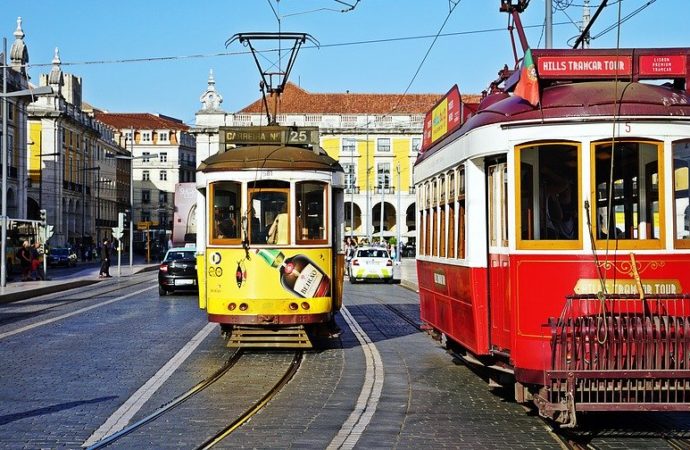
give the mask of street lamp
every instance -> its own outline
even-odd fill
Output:
[[[3,37],[2,68],[3,75],[2,92],[0,96],[2,99],[2,184],[2,193],[1,197],[2,205],[1,209],[0,258],[0,286],[6,287],[7,277],[6,243],[7,237],[7,139],[8,97],[32,97],[40,95],[53,94],[51,86],[43,86],[33,89],[26,89],[7,93],[7,40]]]

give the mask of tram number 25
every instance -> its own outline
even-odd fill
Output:
[[[291,142],[304,143],[308,142],[308,134],[306,130],[300,130],[302,131],[295,130],[291,130],[289,133],[289,141]]]

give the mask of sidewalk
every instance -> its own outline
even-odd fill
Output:
[[[106,282],[118,279],[117,257],[110,268],[111,278],[98,279],[100,266],[79,263],[72,273],[59,275],[55,278],[51,277],[51,267],[47,273],[49,280],[33,281],[9,281],[5,287],[0,287],[0,304],[15,301],[89,285],[101,282]],[[121,264],[121,276],[124,278],[143,271],[149,271],[158,269],[158,263],[146,263],[144,257],[135,255],[131,272],[129,265],[129,258],[123,254]],[[20,274],[13,274],[15,280],[20,278]]]

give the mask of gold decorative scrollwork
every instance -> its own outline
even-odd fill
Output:
[[[627,275],[633,278],[634,274],[632,263],[629,261],[626,260],[615,262],[607,261],[600,261],[597,265],[605,270],[609,270],[613,269],[618,273]],[[663,261],[655,261],[639,262],[636,263],[637,272],[641,275],[649,269],[653,271],[664,267],[666,263]]]

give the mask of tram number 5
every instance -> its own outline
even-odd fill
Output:
[[[292,130],[289,133],[289,141],[292,142],[302,143],[306,143],[308,139],[307,131],[303,130],[300,131]]]

